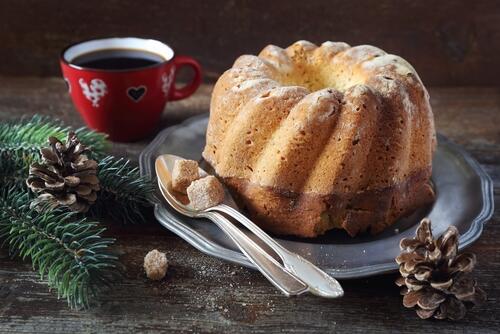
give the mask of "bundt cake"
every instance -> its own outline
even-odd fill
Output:
[[[314,237],[334,228],[344,229],[351,237],[363,231],[379,232],[394,223],[399,217],[409,214],[417,208],[433,201],[434,193],[430,184],[432,156],[436,143],[433,115],[429,102],[429,96],[419,77],[411,65],[399,56],[388,54],[375,46],[363,45],[352,47],[342,42],[326,42],[319,46],[306,41],[299,41],[285,49],[270,45],[264,48],[258,56],[243,55],[218,79],[212,95],[204,158],[233,193],[238,203],[264,229],[279,234]]]

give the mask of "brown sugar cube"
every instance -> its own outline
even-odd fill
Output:
[[[210,175],[198,180],[194,181],[187,189],[187,194],[191,204],[194,209],[199,210],[203,210],[217,205],[223,202],[224,198],[224,190],[222,185],[216,177]]]
[[[147,277],[152,280],[161,280],[165,275],[168,268],[168,262],[165,253],[160,252],[155,249],[149,252],[148,252],[144,259],[144,268],[146,272]]]
[[[189,185],[200,177],[199,175],[198,164],[195,160],[175,160],[172,175],[172,188],[176,191],[186,194],[186,190]]]

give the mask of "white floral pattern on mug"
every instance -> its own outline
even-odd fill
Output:
[[[103,80],[99,79],[92,79],[89,86],[83,78],[79,78],[79,83],[83,93],[87,99],[91,101],[93,107],[99,107],[99,102],[103,96],[107,95],[107,85]]]

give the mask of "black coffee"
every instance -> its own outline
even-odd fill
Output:
[[[165,59],[156,54],[145,51],[126,49],[106,49],[90,52],[76,57],[71,63],[78,66],[86,68],[108,70],[122,70],[143,68],[163,62]]]

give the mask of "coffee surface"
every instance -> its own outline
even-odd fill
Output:
[[[151,66],[165,61],[165,59],[159,55],[145,51],[128,49],[107,49],[105,50],[100,50],[87,53],[80,55],[74,59],[71,63],[80,67],[87,68],[105,70],[119,70],[136,69]]]

